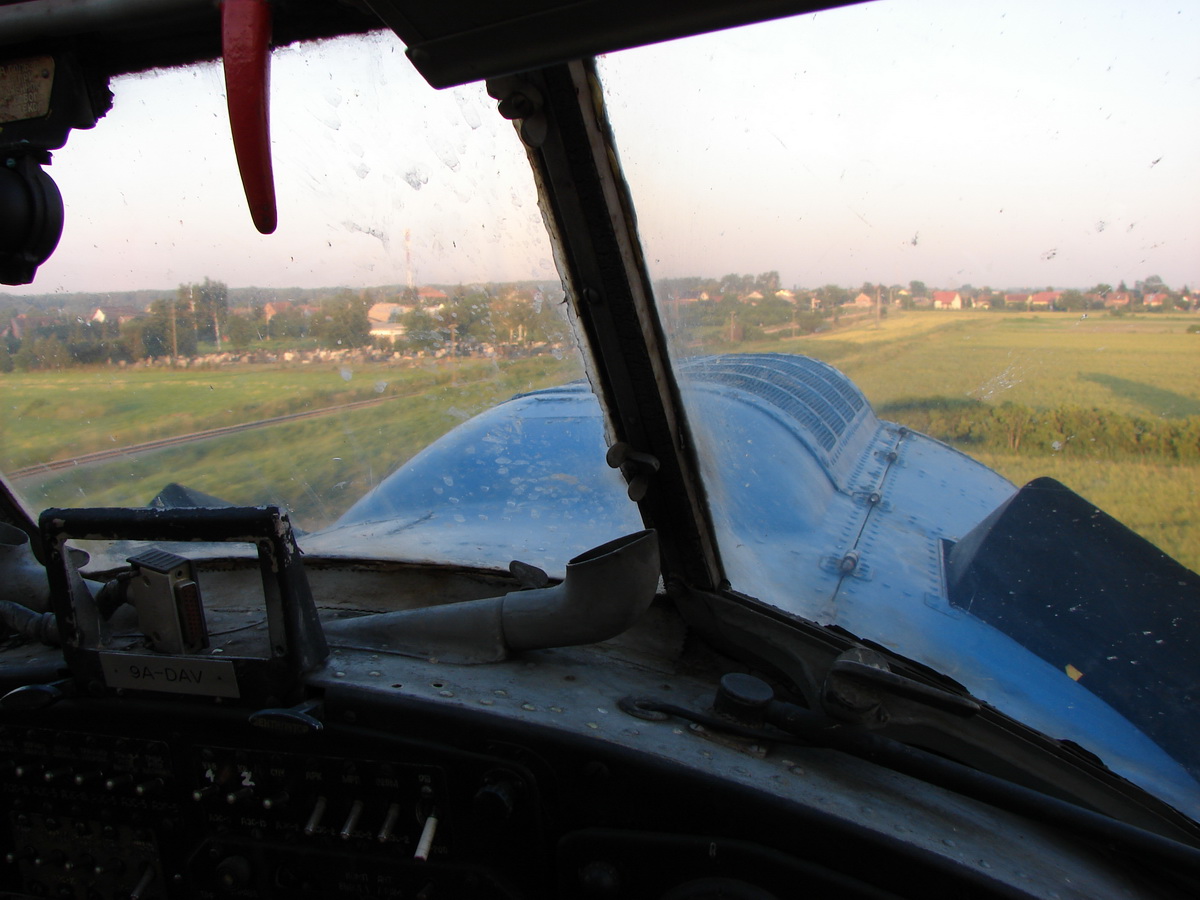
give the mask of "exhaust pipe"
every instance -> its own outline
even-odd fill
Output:
[[[506,659],[512,652],[589,644],[612,638],[628,629],[651,603],[658,584],[659,566],[657,533],[648,529],[607,542],[568,561],[564,580],[555,586],[509,593],[503,596],[349,619],[325,625],[324,630],[331,646],[389,652],[459,664],[494,662]]]

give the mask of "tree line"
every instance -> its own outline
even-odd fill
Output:
[[[1172,418],[1146,418],[1102,409],[1066,405],[1044,409],[1008,402],[995,405],[968,398],[933,397],[897,401],[881,406],[877,411],[882,419],[894,421],[935,438],[970,451],[974,449],[1017,455],[1061,455],[1096,459],[1151,458],[1168,462],[1195,462],[1200,459],[1200,415]]]
[[[402,352],[445,352],[463,355],[479,352],[486,346],[530,346],[567,340],[568,328],[555,303],[538,289],[497,286],[456,290],[442,300],[424,303],[411,287],[393,295],[375,290],[341,289],[311,305],[279,305],[268,313],[262,304],[241,312],[230,309],[228,286],[206,277],[202,283],[180,285],[173,297],[155,299],[144,312],[123,321],[95,321],[76,314],[37,317],[18,339],[10,333],[0,341],[0,371],[47,369],[168,357],[193,357],[199,353],[227,350],[241,351],[251,347],[352,349],[374,345]],[[368,312],[379,302],[394,302],[400,308],[391,320],[403,326],[403,334],[390,337],[373,337]]]

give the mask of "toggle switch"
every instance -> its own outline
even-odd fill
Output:
[[[340,832],[340,837],[344,840],[350,840],[361,816],[364,804],[362,800],[355,800],[351,806],[350,811],[344,824]]]
[[[414,860],[423,862],[428,860],[438,825],[436,810],[426,818],[414,855]]]
[[[400,815],[400,807],[398,803],[391,803],[388,809],[383,823],[377,836],[378,842],[385,843],[392,839],[395,827]]]
[[[322,819],[326,811],[327,803],[325,796],[318,796],[304,829],[305,835],[312,836],[320,825]]]

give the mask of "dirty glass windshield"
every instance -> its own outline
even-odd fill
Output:
[[[205,65],[115,79],[113,108],[92,131],[75,131],[50,167],[68,210],[62,242],[30,286],[0,289],[0,386],[6,411],[0,422],[0,466],[33,511],[50,506],[281,505],[307,533],[328,527],[439,436],[514,395],[568,382],[582,375],[523,147],[480,85],[435,92],[416,75],[393,34],[379,34],[276,50],[272,65],[272,140],[280,223],[275,234],[261,237],[252,226],[234,162],[220,66]],[[385,497],[353,517],[414,523],[439,503],[449,521],[481,523],[473,504],[491,490],[511,521],[529,517],[543,495],[524,484],[535,460],[510,417],[457,444],[447,464],[425,465],[422,509]],[[413,550],[397,540],[357,541],[353,551],[366,556],[404,556]],[[506,565],[511,550],[490,548],[463,561]],[[421,545],[420,557],[458,559],[435,540]]]
[[[1196,219],[1199,70],[1188,41],[1198,33],[1197,10],[1173,4],[1024,4],[872,3],[611,55],[598,61],[615,140],[632,193],[650,274],[680,376],[727,572],[734,587],[821,624],[836,625],[929,664],[1036,728],[1090,747],[1116,769],[1197,814],[1197,755],[1166,735],[1175,697],[1195,698],[1197,637],[1187,625],[1200,599],[1200,538],[1194,513],[1200,496],[1200,229]],[[1140,561],[1118,582],[1088,582],[1118,545]],[[1151,545],[1102,520],[1098,508],[1124,522]],[[1060,487],[1084,498],[1071,519]],[[1098,595],[1123,589],[1121,602],[1101,610]],[[1053,581],[1069,559],[1079,574]],[[1003,605],[1019,593],[1026,608]]]

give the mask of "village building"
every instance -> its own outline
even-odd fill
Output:
[[[107,307],[97,307],[89,317],[89,321],[101,324],[110,323],[115,323],[119,325],[137,318],[145,313],[135,308],[126,306],[111,306]]]
[[[392,321],[394,317],[412,312],[413,307],[402,304],[391,302],[381,302],[371,306],[367,313],[369,321],[373,323],[387,323]]]
[[[1034,293],[1029,296],[1028,305],[1030,309],[1043,309],[1052,310],[1056,308],[1057,304],[1063,293],[1062,291],[1043,291]]]
[[[266,303],[263,308],[263,318],[265,322],[269,323],[274,316],[286,311],[289,311],[295,308],[293,301],[274,301]]]
[[[417,290],[417,298],[423,306],[436,306],[444,304],[449,298],[445,292],[439,289],[430,287],[423,287]]]
[[[396,340],[401,338],[406,334],[406,329],[403,324],[390,322],[381,322],[372,324],[368,332],[373,339],[382,339],[394,344]]]

